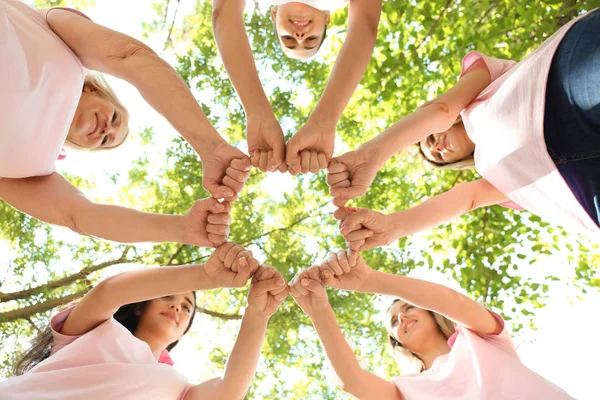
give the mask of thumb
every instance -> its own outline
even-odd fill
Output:
[[[273,291],[277,289],[283,288],[285,285],[285,280],[281,277],[277,277],[266,280],[257,282],[254,285],[256,295],[262,295],[270,291]]]
[[[360,228],[364,223],[367,218],[367,216],[363,209],[359,211],[348,216],[342,223],[340,227],[340,231],[345,235],[355,230]]]
[[[216,199],[211,197],[211,198],[202,199],[195,202],[197,203],[200,208],[201,211],[208,211],[214,213],[220,213],[224,211],[225,211],[225,205],[221,203]]]
[[[206,190],[210,193],[212,197],[216,199],[220,199],[233,196],[235,194],[231,188],[225,186],[219,185],[215,179],[211,178],[204,178],[203,181],[203,185]]]
[[[327,286],[334,287],[336,287],[336,280],[333,274],[333,273],[328,270],[324,270],[322,274],[322,283]]]
[[[283,143],[278,143],[273,146],[273,154],[271,159],[269,160],[268,169],[271,172],[275,171],[284,161],[285,151],[285,144]]]
[[[300,161],[300,157],[298,155],[299,150],[299,146],[295,142],[293,138],[288,143],[286,147],[286,154],[285,161],[288,166],[292,168],[295,173],[301,171]]]
[[[339,159],[337,158],[333,158],[329,164],[327,169],[329,174],[335,174],[340,173],[347,170],[347,165],[337,160]]]
[[[335,198],[345,199],[347,201],[356,197],[362,196],[365,192],[361,186],[353,185],[346,188],[335,188],[331,190],[331,196]]]
[[[315,293],[316,292],[323,289],[323,288],[322,284],[312,279],[304,278],[300,280],[300,282],[302,286],[311,292]]]
[[[341,221],[345,220],[348,216],[358,211],[358,209],[354,207],[352,207],[340,206],[334,213],[334,218]]]

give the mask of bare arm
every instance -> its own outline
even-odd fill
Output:
[[[335,127],[351,97],[362,78],[367,67],[376,43],[378,27],[382,5],[382,0],[351,0],[349,7],[347,36],[338,55],[324,91],[310,118],[314,122],[323,125]]]
[[[258,75],[244,23],[243,12],[245,5],[245,0],[213,0],[213,8],[212,21],[215,40],[221,57],[228,74],[239,96],[247,116],[252,117],[270,117],[274,115],[264,91]]]
[[[135,39],[97,24],[77,14],[65,10],[55,9],[48,13],[47,19],[51,28],[71,49],[79,57],[86,68],[106,73],[125,80],[137,88],[146,101],[169,121],[174,128],[184,137],[202,158],[213,148],[224,141],[206,117],[190,90],[175,70],[146,45]]]

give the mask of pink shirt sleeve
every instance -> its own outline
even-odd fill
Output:
[[[505,320],[498,313],[488,310],[492,315],[500,324],[502,329],[499,334],[486,334],[470,330],[472,332],[479,336],[488,342],[501,350],[518,359],[519,358],[514,345],[509,331],[506,326]],[[457,326],[457,330],[465,330],[469,329],[461,325]]]
[[[491,78],[491,82],[495,81],[499,77],[508,71],[518,63],[516,61],[503,59],[493,58],[476,51],[471,51],[465,55],[462,61],[461,73],[459,78],[463,76],[476,61],[483,60],[489,71]]]
[[[70,314],[74,307],[70,307],[60,312],[52,317],[50,322],[50,326],[52,333],[53,338],[53,342],[51,350],[51,355],[55,354],[55,353],[71,343],[83,335],[74,335],[76,336],[66,335],[62,334],[61,331],[65,322],[67,318]]]

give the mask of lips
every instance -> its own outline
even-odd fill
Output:
[[[99,118],[97,113],[95,113],[95,115],[96,121],[93,129],[88,134],[88,136],[90,136],[94,134],[97,131],[100,124]]]
[[[405,333],[407,333],[417,321],[416,321],[412,320],[414,321],[409,321],[409,322],[405,324]]]
[[[173,312],[165,312],[160,314],[171,320],[177,324],[178,323],[176,314]]]

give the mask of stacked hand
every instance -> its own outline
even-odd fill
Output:
[[[327,167],[333,155],[335,135],[335,126],[327,126],[316,123],[309,120],[290,140],[287,144],[286,149],[286,162],[289,172],[293,175],[310,172],[315,173]]]
[[[185,236],[184,243],[192,244],[197,246],[210,247],[216,247],[226,242],[229,231],[231,206],[228,202],[220,203],[215,198],[207,198],[196,201],[187,214],[183,215],[184,232]]]
[[[241,246],[231,242],[227,242],[216,249],[207,261],[205,265],[205,270],[207,275],[213,282],[215,287],[243,287],[252,276],[259,269],[259,263],[252,255],[252,253]]]
[[[389,244],[401,236],[399,232],[399,225],[397,220],[392,220],[391,216],[375,211],[367,209],[361,209],[350,207],[342,207],[334,212],[334,217],[340,221],[340,231],[348,243],[349,248],[354,251],[362,251]]]
[[[372,270],[368,267],[366,263],[359,253],[353,252],[349,250],[341,250],[337,252],[332,252],[326,260],[317,267],[322,275],[322,284],[339,289],[353,291],[362,291],[365,287],[365,283],[369,281]]]
[[[330,307],[327,294],[325,288],[321,282],[321,273],[318,266],[313,266],[303,270],[295,276],[289,284],[290,293],[296,302],[306,314],[310,316],[326,308]]]
[[[288,295],[289,289],[283,276],[274,267],[263,265],[258,268],[254,275],[248,295],[248,310],[255,312],[257,314],[269,317],[274,314]]]
[[[247,132],[248,150],[251,158],[251,162],[254,167],[258,168],[263,172],[272,172],[276,170],[283,172],[287,172],[287,165],[285,162],[285,154],[286,146],[283,132],[279,123],[274,116],[266,118],[255,118],[249,116],[247,120]]]
[[[364,195],[373,181],[381,165],[376,154],[373,154],[364,149],[357,149],[359,150],[349,152],[332,160],[328,167],[327,183],[330,188],[330,192],[333,198],[334,205],[341,207],[345,205],[351,199]]]

